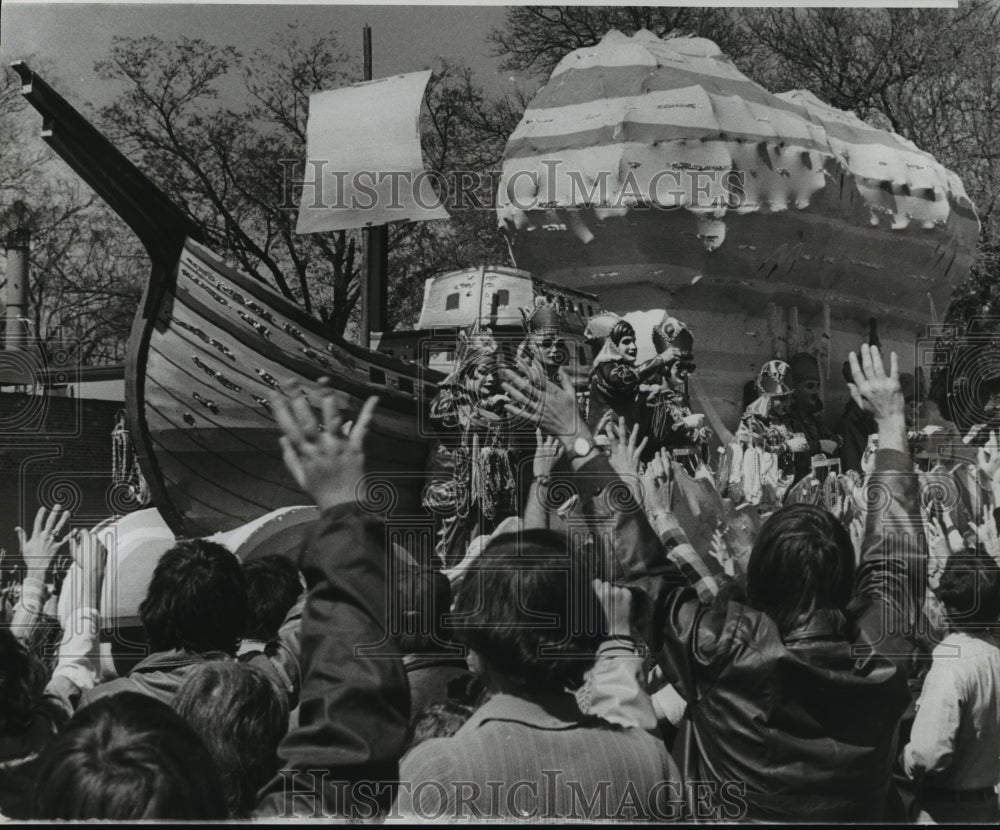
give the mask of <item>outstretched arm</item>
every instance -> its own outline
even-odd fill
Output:
[[[904,412],[905,405],[899,381],[897,356],[892,352],[888,374],[878,349],[864,344],[860,358],[852,351],[850,358],[853,380],[849,387],[856,404],[874,417],[878,428],[879,444],[874,471],[865,487],[868,509],[861,561],[857,576],[856,595],[874,600],[872,608],[861,621],[863,629],[871,639],[870,646],[883,651],[893,649],[885,639],[895,633],[908,640],[913,635],[926,587],[926,542],[919,510],[918,480],[909,457]]]
[[[274,400],[271,405],[283,433],[281,441],[286,464],[301,487],[311,495],[323,513],[301,556],[300,565],[308,586],[301,636],[303,675],[299,724],[279,746],[280,773],[264,790],[256,815],[291,818],[314,817],[373,818],[390,807],[409,718],[409,694],[402,663],[386,625],[387,563],[384,526],[356,503],[356,491],[364,472],[363,442],[378,399],[367,400],[354,427],[341,425],[332,395],[322,399],[324,429],[320,429],[304,398]]]

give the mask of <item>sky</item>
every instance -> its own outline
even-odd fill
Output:
[[[271,37],[285,26],[296,21],[318,31],[336,30],[343,48],[360,62],[363,24],[368,23],[373,29],[373,75],[379,77],[429,68],[437,55],[465,62],[476,70],[478,82],[490,93],[501,93],[513,83],[510,74],[498,72],[499,60],[489,56],[486,38],[491,28],[502,25],[505,8],[497,6],[259,5],[28,3],[4,1],[0,7],[0,57],[5,68],[13,60],[36,55],[52,68],[42,76],[75,106],[89,102],[99,106],[110,102],[116,90],[99,82],[93,70],[94,62],[107,55],[114,35],[137,37],[152,34],[168,40],[184,35],[235,46],[246,53],[266,46]]]

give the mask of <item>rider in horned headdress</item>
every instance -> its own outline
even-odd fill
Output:
[[[543,297],[537,297],[533,309],[520,308],[526,334],[524,341],[519,345],[516,356],[517,361],[526,369],[533,366],[543,371],[548,380],[556,382],[560,369],[566,366],[569,360],[569,353],[565,342],[561,336],[561,315],[557,307]]]
[[[508,399],[498,391],[500,350],[490,330],[483,329],[459,336],[458,359],[454,370],[439,386],[438,394],[431,403],[430,418],[442,431],[432,449],[430,460],[430,481],[424,492],[423,505],[443,514],[436,551],[444,567],[451,567],[463,559],[470,541],[477,536],[490,533],[499,522],[517,510],[513,455],[511,450],[508,419],[503,410]]]

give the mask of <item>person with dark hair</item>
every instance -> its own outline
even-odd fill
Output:
[[[861,559],[858,568],[849,536],[821,511],[782,508],[765,523],[749,557],[746,603],[733,599],[722,609],[697,597],[645,518],[601,455],[589,451],[588,435],[573,416],[574,397],[552,385],[541,391],[514,375],[504,376],[511,409],[533,416],[545,432],[559,436],[568,450],[575,447],[573,465],[590,494],[586,513],[597,520],[606,515],[615,521],[611,544],[620,583],[642,589],[647,601],[639,603],[635,622],[663,672],[688,705],[684,723],[685,779],[705,783],[701,793],[712,803],[691,800],[690,815],[770,821],[878,821],[896,816],[886,805],[899,796],[890,788],[898,722],[910,699],[907,676],[926,579],[925,545],[918,501],[918,482],[907,453],[906,428],[896,355],[887,373],[878,350],[863,346],[860,360],[852,353],[852,396],[877,419],[880,437]],[[722,796],[728,781],[740,783],[740,808],[732,813]],[[677,545],[684,535],[676,527],[669,542]]]
[[[842,610],[847,608],[855,589],[855,562],[851,539],[843,523],[825,509],[806,504],[794,504],[777,511],[763,526],[755,541],[747,569],[747,604],[768,616],[784,637],[794,631],[818,609]]]
[[[205,660],[234,658],[245,626],[246,606],[245,580],[237,557],[223,546],[203,539],[181,541],[163,555],[156,567],[139,612],[152,653],[135,666],[129,674],[96,687],[85,694],[82,705],[87,705],[99,698],[125,691],[134,691],[147,694],[169,704],[183,679],[196,666]]]
[[[277,771],[277,746],[287,731],[289,712],[286,697],[263,670],[250,664],[230,661],[209,661],[196,666],[185,678],[173,700],[173,707],[202,739],[222,780],[223,790],[230,814],[235,817],[248,817],[256,803],[256,794]]]
[[[223,789],[207,749],[191,727],[165,704],[144,694],[122,693],[101,700],[77,713],[41,756],[36,769],[36,781],[31,800],[31,818],[38,820],[136,820],[140,819],[213,820],[228,818]]]
[[[247,608],[245,625],[239,650],[241,654],[249,651],[262,650],[266,644],[276,639],[288,613],[295,605],[303,591],[303,587],[298,569],[287,556],[273,554],[242,563],[242,568],[246,589]]]
[[[469,648],[469,662],[483,678],[492,695],[451,738],[430,738],[417,746],[401,761],[398,812],[403,819],[492,819],[530,815],[542,819],[648,819],[653,817],[647,795],[680,778],[662,743],[627,719],[624,726],[606,717],[608,710],[584,715],[571,692],[580,688],[603,643],[618,649],[615,639],[630,638],[629,619],[630,594],[623,590],[611,603],[595,590],[596,570],[581,552],[573,551],[566,536],[551,530],[534,529],[494,537],[465,573],[454,600],[456,638]],[[629,786],[641,795],[633,811],[619,809]],[[652,705],[646,698],[649,726],[656,726]],[[545,771],[559,771],[555,781]],[[601,800],[592,797],[606,787]],[[589,806],[575,797],[582,793]]]
[[[1000,781],[1000,596],[1000,566],[989,556],[969,550],[949,558],[933,592],[943,605],[949,632],[933,650],[932,664],[923,685],[909,741],[902,753],[903,770],[918,783],[917,797],[920,808],[918,823],[987,823],[995,825],[1000,821],[996,788]]]

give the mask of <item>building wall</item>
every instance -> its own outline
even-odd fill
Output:
[[[131,512],[139,507],[124,489],[112,486],[112,435],[117,413],[124,408],[120,402],[1,393],[0,398],[0,545],[10,557],[19,558],[18,543],[14,528],[19,525],[30,532],[34,516],[40,504],[51,508],[57,502],[73,510],[72,527],[91,527],[110,515]]]

